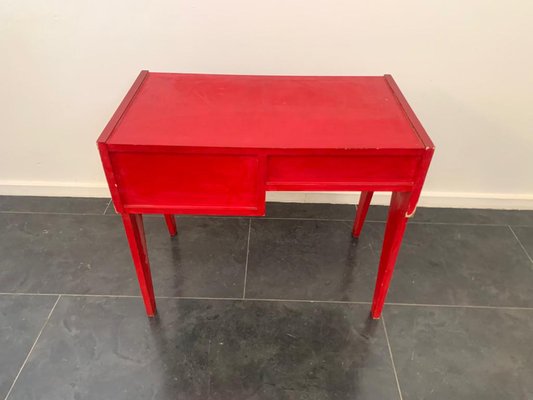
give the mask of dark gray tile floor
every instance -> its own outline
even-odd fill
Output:
[[[487,400],[516,399],[531,399],[533,395],[533,347],[531,341],[533,330],[533,309],[523,310],[467,308],[387,306],[385,317],[393,356],[404,399],[483,399]]]
[[[57,300],[59,296],[40,296],[0,295],[0,398],[4,398],[7,394],[25,359],[33,345],[54,304]]]
[[[533,265],[509,227],[489,225],[412,224],[406,232],[394,277],[394,283],[389,292],[389,301],[403,303],[490,306],[506,306],[533,307]]]
[[[352,221],[296,220],[270,219],[254,219],[251,226],[250,247],[247,275],[246,296],[255,298],[353,301],[366,302],[371,301],[384,224],[368,224],[358,242],[351,237]]]
[[[533,223],[532,226],[512,226],[511,229],[516,236],[522,246],[524,250],[529,256],[530,259],[533,263]]]
[[[352,398],[370,399],[379,398],[398,399],[398,393],[383,327],[380,322],[368,320],[366,306],[300,303],[159,299],[159,319],[151,321],[144,316],[140,299],[89,297],[64,297],[58,305],[25,366],[11,395],[12,399],[170,399],[215,399]]]
[[[121,220],[118,216],[45,214],[0,213],[0,277],[0,292],[61,293],[123,295],[138,295],[138,286]],[[168,237],[163,218],[145,218],[145,226],[153,271],[154,282],[158,295],[172,296],[241,297],[243,290],[249,220],[236,218],[178,218],[180,234],[176,239]]]
[[[230,218],[178,217],[178,237],[169,239],[161,216],[150,216],[144,219],[159,313],[152,321],[145,316],[120,218],[114,213],[108,199],[25,198],[0,196],[0,399],[476,399],[533,398],[533,348],[530,344],[533,331],[533,212],[420,208],[408,227],[382,321],[367,319],[386,216],[386,207],[372,207],[361,237],[357,242],[350,237],[354,206],[268,203],[266,218]]]

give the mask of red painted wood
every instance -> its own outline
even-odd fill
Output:
[[[155,304],[140,213],[164,213],[170,234],[176,233],[174,214],[243,215],[264,215],[266,190],[363,191],[352,234],[359,236],[373,191],[393,191],[372,311],[375,318],[380,315],[407,219],[414,212],[434,150],[433,144],[391,76],[377,77],[312,77],[167,74],[143,71],[139,76],[97,141],[115,207],[122,215],[148,315],[155,314]]]
[[[259,161],[257,156],[236,155],[232,156],[222,155],[163,154],[153,153],[129,153],[121,152],[110,155],[115,169],[115,178],[121,190],[121,196],[126,208],[147,206],[163,208],[178,204],[184,208],[193,208],[204,207],[208,214],[220,212],[221,208],[232,210],[234,214],[249,214],[264,208],[264,190],[260,189],[259,177]]]
[[[424,153],[425,149],[373,149],[369,148],[353,149],[310,149],[263,148],[241,148],[200,146],[190,147],[183,147],[172,145],[167,146],[155,145],[110,144],[106,142],[105,145],[110,152],[145,153],[158,153],[162,154],[167,153],[194,154],[196,155],[205,154],[233,155],[238,154],[251,154],[263,156],[288,155],[296,155],[309,156],[313,155],[324,156],[389,156],[393,157],[398,156],[419,156]]]
[[[422,154],[417,171],[417,176],[413,188],[412,194],[408,208],[407,214],[409,217],[413,215],[416,209],[416,207],[431,160],[433,156],[435,147],[432,141],[416,115],[410,106],[396,83],[391,75],[385,75],[385,79],[393,92],[401,107],[424,146],[425,150]]]
[[[145,306],[147,315],[151,317],[156,314],[156,306],[147,249],[144,230],[142,215],[138,214],[122,214],[122,218],[130,248]]]
[[[264,216],[265,214],[264,203],[262,208],[250,207],[209,206],[191,206],[193,205],[186,206],[174,205],[154,206],[147,204],[143,205],[124,206],[124,212],[130,213],[151,214],[166,214],[164,213],[179,214],[206,215],[231,216]]]
[[[416,205],[420,196],[421,192],[429,167],[432,158],[434,153],[434,148],[429,148],[422,154],[418,168],[417,176],[413,186],[412,196],[411,197],[408,210],[407,212],[409,217],[413,216],[416,209]]]
[[[358,156],[353,157],[325,156],[273,156],[268,158],[267,167],[267,186],[272,187],[278,187],[285,185],[295,186],[300,185],[306,190],[313,186],[318,186],[317,190],[335,190],[335,185],[344,186],[348,184],[355,185],[360,182],[371,182],[377,185],[381,183],[393,183],[411,186],[414,181],[420,157],[410,156],[401,157],[379,156],[366,157]]]
[[[112,163],[111,162],[109,153],[110,153],[108,146],[106,146],[105,142],[99,142],[98,147],[103,167],[110,192],[115,209],[118,213],[122,213],[123,207],[119,189],[118,188],[115,177]]]
[[[411,193],[409,192],[396,192],[392,194],[387,222],[385,230],[385,234],[376,282],[371,311],[372,317],[376,319],[380,317],[393,273],[395,263],[397,258],[408,219],[407,214]]]
[[[400,89],[391,75],[388,74],[384,76],[387,83],[393,92],[401,107],[407,117],[412,125],[414,130],[420,139],[426,149],[432,149],[435,147],[432,141],[426,131],[423,127],[418,118],[408,103],[406,99],[402,93]]]
[[[126,110],[129,106],[136,94],[137,94],[138,90],[149,73],[147,70],[141,71],[131,87],[128,91],[126,95],[119,105],[117,109],[105,127],[103,131],[96,142],[101,143],[107,142],[109,138],[114,131],[119,121],[123,116]]]
[[[212,75],[203,74],[149,73],[108,141],[112,144],[158,145],[270,148],[424,148],[389,85],[384,77],[331,77]]]
[[[355,220],[352,232],[352,237],[358,238],[360,235],[371,201],[373,195],[373,191],[363,191],[361,193],[359,203],[357,207]]]
[[[117,124],[131,102],[145,78],[147,77],[149,71],[142,70],[115,112],[99,137],[97,141],[97,145],[100,153],[104,169],[114,206],[117,212],[122,212],[123,208],[121,199],[114,176],[113,167],[109,157],[109,149],[106,143],[116,127]]]
[[[165,221],[169,232],[170,236],[176,236],[177,234],[177,228],[175,218],[173,214],[164,214]]]

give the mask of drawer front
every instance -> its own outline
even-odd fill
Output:
[[[142,208],[146,212],[153,208],[155,212],[162,208],[173,210],[177,213],[220,214],[237,214],[259,215],[264,212],[264,185],[259,179],[259,160],[256,156],[234,155],[200,155],[192,154],[112,152],[110,156],[117,185],[123,205],[126,210]]]
[[[304,156],[272,156],[267,159],[267,190],[304,190],[308,189],[325,190],[359,190],[367,185],[374,185],[377,189],[382,186],[384,190],[393,190],[407,188],[412,185],[420,158],[416,156]]]

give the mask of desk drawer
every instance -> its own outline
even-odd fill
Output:
[[[391,190],[402,187],[408,187],[412,185],[420,158],[416,156],[327,156],[319,155],[315,156],[297,155],[283,156],[269,156],[267,163],[267,190],[304,190],[308,189],[325,190],[357,190],[369,183],[378,186],[383,186],[385,190]]]
[[[212,155],[157,153],[112,152],[110,156],[120,196],[125,209],[134,210],[143,209],[143,212],[156,212],[161,209],[173,210],[177,213],[261,215],[264,211],[264,184],[258,179],[259,161],[256,156],[236,155]]]

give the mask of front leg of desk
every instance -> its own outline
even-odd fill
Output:
[[[409,216],[408,211],[411,198],[411,192],[396,192],[392,194],[381,255],[376,282],[371,312],[372,318],[377,319],[380,317],[393,273],[395,264],[401,245],[403,236]]]
[[[152,318],[156,313],[156,305],[147,250],[142,215],[140,214],[132,214],[124,213],[122,217],[126,233],[137,275],[147,315]]]

